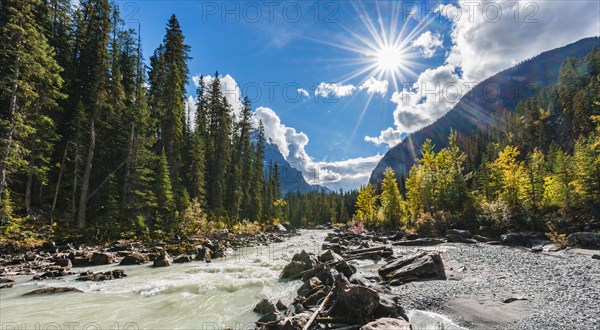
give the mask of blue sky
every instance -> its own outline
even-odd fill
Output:
[[[250,97],[256,110],[255,117],[264,121],[268,135],[292,165],[303,170],[306,180],[333,188],[352,189],[366,183],[371,170],[386,150],[400,141],[400,136],[429,124],[449,110],[472,85],[499,71],[540,53],[600,33],[598,1],[507,1],[458,2],[454,1],[401,2],[387,1],[350,2],[346,1],[297,1],[279,2],[257,1],[118,1],[129,28],[141,27],[144,54],[147,58],[162,41],[167,20],[173,12],[178,18],[191,50],[189,94],[194,95],[193,77],[201,74],[213,76],[216,69],[226,77],[225,93],[233,99],[240,95]]]

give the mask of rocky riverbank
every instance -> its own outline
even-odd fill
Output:
[[[233,233],[226,230],[221,231],[210,236],[148,243],[122,240],[101,246],[95,246],[48,243],[40,247],[29,250],[18,250],[10,246],[3,246],[0,253],[0,288],[10,288],[12,280],[18,276],[33,276],[33,280],[40,280],[53,279],[76,274],[75,268],[82,267],[118,264],[122,266],[137,265],[151,262],[154,267],[169,266],[173,263],[179,263],[190,262],[194,260],[208,262],[215,258],[223,257],[240,248],[281,242],[290,237],[296,235],[296,230],[290,226],[286,227],[279,225],[271,228],[267,231],[254,234]],[[94,274],[82,273],[79,277],[83,280],[99,281],[122,277],[125,273],[109,274]]]
[[[573,248],[561,250],[540,237],[520,233],[504,235],[497,240],[471,235],[468,231],[451,230],[446,238],[420,238],[400,233],[354,234],[339,230],[328,237],[319,256],[304,252],[296,255],[282,272],[281,279],[301,279],[304,283],[291,303],[261,301],[254,310],[263,316],[257,322],[257,329],[317,329],[321,327],[347,329],[420,329],[423,325],[411,322],[405,310],[431,311],[446,315],[465,328],[476,329],[559,329],[571,326],[588,329],[600,328],[597,304],[600,299],[600,261],[596,260],[598,251]],[[595,245],[596,233],[572,235],[568,241]]]

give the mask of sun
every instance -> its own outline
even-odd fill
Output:
[[[398,70],[402,67],[403,63],[403,54],[402,50],[398,47],[394,46],[384,46],[378,49],[375,55],[377,66],[379,70],[387,72],[392,72]]]

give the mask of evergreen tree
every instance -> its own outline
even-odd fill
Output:
[[[35,21],[34,8],[40,5],[39,1],[10,0],[3,4],[2,24],[0,40],[4,50],[0,54],[0,65],[1,69],[0,114],[0,200],[6,195],[2,192],[8,185],[10,175],[26,167],[30,181],[34,174],[43,180],[47,169],[48,157],[47,148],[41,140],[53,135],[53,123],[49,115],[50,111],[57,106],[57,101],[64,96],[60,92],[62,81],[60,74],[61,70],[54,58],[54,53],[40,27]]]

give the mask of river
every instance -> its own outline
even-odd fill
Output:
[[[78,268],[73,269],[77,273],[89,270],[96,272],[122,268],[128,277],[102,282],[83,282],[75,280],[76,276],[69,276],[59,280],[34,281],[27,277],[19,278],[11,289],[0,290],[0,320],[2,329],[90,329],[227,329],[253,329],[259,315],[251,311],[260,299],[267,298],[274,302],[280,299],[286,303],[291,302],[302,281],[279,281],[279,274],[294,254],[303,250],[318,253],[328,231],[306,231],[284,242],[264,246],[241,249],[224,258],[214,259],[212,263],[197,262],[174,264],[170,267],[154,268],[149,264],[137,266],[120,266],[116,265]],[[431,325],[431,329],[436,329],[435,323],[443,320],[447,329],[458,328],[443,316],[422,311],[408,311],[411,321],[423,325]],[[22,296],[23,294],[45,286],[80,288],[84,293]],[[370,262],[360,262],[359,272],[373,273],[377,267]]]

